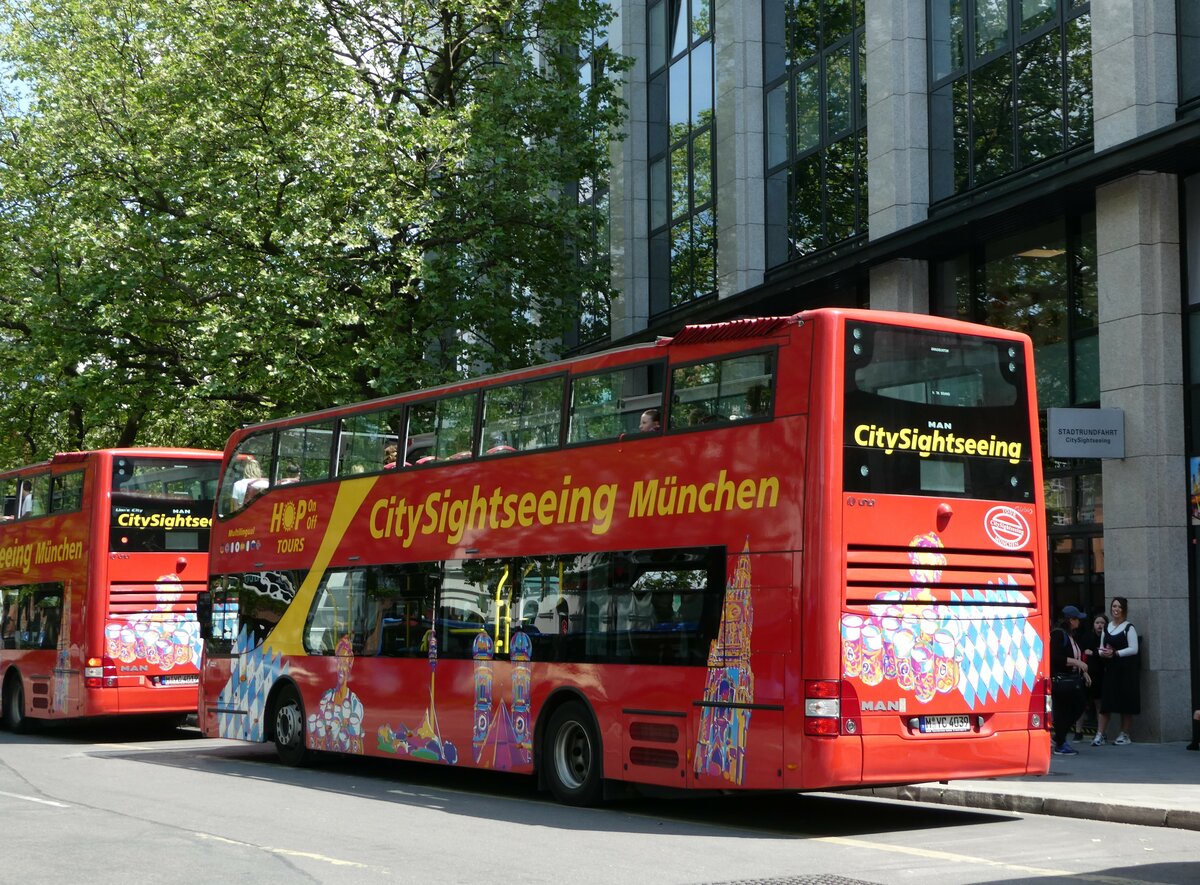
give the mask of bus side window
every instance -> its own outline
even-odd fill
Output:
[[[224,517],[232,515],[246,506],[267,488],[274,468],[275,434],[269,431],[252,435],[244,439],[238,444],[222,477],[218,500],[218,515]]]
[[[688,428],[747,419],[771,418],[775,378],[773,351],[725,358],[717,361],[679,366],[672,369],[670,429]]]
[[[559,376],[491,388],[484,391],[483,426],[478,455],[492,455],[518,451],[528,451],[556,447],[560,444],[562,407],[565,377]]]
[[[279,433],[279,449],[276,484],[287,484],[292,482],[325,480],[330,476],[334,424],[331,420],[312,424],[282,429]]]
[[[648,409],[661,409],[663,402],[663,366],[660,362],[576,377],[571,380],[568,443],[575,443],[607,440],[639,432],[639,421],[642,413]]]

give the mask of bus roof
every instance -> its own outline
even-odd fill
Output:
[[[48,459],[0,471],[0,478],[26,472],[49,468],[54,465],[80,463],[95,455],[108,455],[114,457],[174,457],[201,460],[219,460],[222,456],[222,451],[203,449],[167,447],[123,447],[115,448],[60,452]]]

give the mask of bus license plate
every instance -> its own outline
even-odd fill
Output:
[[[920,718],[919,729],[921,733],[950,733],[969,732],[971,728],[969,715],[935,715],[933,716],[924,716]]]

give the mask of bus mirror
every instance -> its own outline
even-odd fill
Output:
[[[201,637],[205,640],[212,640],[212,617],[213,609],[211,592],[203,591],[197,595],[197,618],[199,623],[200,633]]]

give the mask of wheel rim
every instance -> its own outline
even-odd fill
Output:
[[[276,716],[276,737],[281,746],[292,747],[297,745],[301,731],[301,715],[298,705],[292,701],[287,701],[279,709]]]
[[[572,791],[582,787],[588,778],[592,764],[592,752],[591,743],[586,730],[579,722],[571,721],[562,726],[555,737],[554,748],[554,761],[556,773],[561,783]]]

